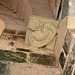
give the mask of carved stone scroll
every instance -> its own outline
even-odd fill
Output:
[[[56,21],[51,19],[47,19],[42,17],[35,16],[31,16],[29,19],[28,28],[26,35],[25,44],[26,45],[36,48],[41,48],[45,46],[48,47],[53,44],[51,44],[49,43],[54,43],[56,39],[55,39],[57,31],[58,26],[57,28],[58,22]],[[52,41],[53,39],[53,42]]]

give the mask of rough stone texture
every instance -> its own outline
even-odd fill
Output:
[[[62,68],[63,72],[63,75],[74,75],[75,69],[75,34],[74,30],[75,32],[74,28],[73,30],[69,29],[71,30],[67,30],[64,41],[64,43],[61,50],[60,59],[59,57],[60,64]],[[67,22],[68,22],[68,18],[67,17]],[[68,24],[70,23],[66,23]],[[70,20],[69,19],[69,21],[70,21]]]
[[[5,26],[4,22],[0,19],[0,37],[2,33],[5,27]]]
[[[60,36],[61,36],[60,40],[59,41],[57,36],[57,42],[56,45],[58,46],[55,51],[57,51],[57,55],[58,57],[57,58],[59,58],[59,62],[60,62],[63,72],[63,75],[74,75],[75,67],[74,64],[75,64],[75,56],[74,56],[75,54],[74,53],[75,53],[75,51],[73,47],[73,45],[75,47],[74,43],[75,44],[75,25],[74,25],[75,24],[74,21],[75,21],[75,17],[74,16],[72,17],[72,16],[69,16],[67,17],[65,16],[66,18],[62,20],[62,26],[59,27],[62,27],[61,29],[59,28],[59,30],[61,30],[59,33],[60,33]],[[67,30],[65,30],[65,35],[64,36],[62,36],[64,32],[63,33],[61,31],[63,31],[64,29],[63,29],[63,26],[65,26],[65,29],[67,29]],[[67,12],[66,16],[69,13]],[[62,40],[62,37],[63,37],[63,40]],[[59,45],[57,45],[57,43],[58,43]],[[60,41],[61,39],[62,41]],[[57,50],[59,50],[58,52]],[[63,41],[63,43],[62,42]],[[63,44],[61,45],[61,44]],[[61,48],[62,47],[62,49]],[[63,29],[63,30],[62,30]],[[59,34],[58,34],[59,35]],[[64,41],[63,41],[64,40]],[[60,43],[61,42],[61,43]],[[60,44],[59,43],[60,43]],[[59,56],[58,56],[59,55]]]
[[[24,19],[26,23],[28,20],[28,18],[31,14],[32,16],[32,10],[29,2],[27,1],[29,0],[0,0],[0,4],[1,4],[12,10],[18,14],[18,16],[19,16],[23,19]]]
[[[63,0],[63,5],[62,16],[61,15],[62,18],[60,19],[63,19],[68,16],[68,12],[69,6],[69,0]]]
[[[75,75],[75,34],[72,35],[72,40],[70,45],[69,52],[67,57],[66,66],[65,64],[64,74],[62,75]]]
[[[63,52],[59,52],[61,53],[60,56],[59,60],[62,68],[63,70],[63,75],[74,75],[75,73],[74,74],[75,68],[75,47],[74,49],[75,45],[75,24],[74,26],[75,22],[74,24],[75,18],[72,13],[71,15],[67,13],[67,14],[71,16],[66,17],[66,24],[67,28],[66,26],[67,30],[66,35],[64,41],[64,43],[61,50]],[[71,12],[72,12],[72,11],[71,10]]]
[[[71,17],[75,16],[75,0],[64,0],[63,5],[62,15],[62,19],[63,19],[67,16],[73,16]]]
[[[48,55],[39,54],[31,53],[30,56],[30,62],[33,63],[39,64],[42,65],[54,67],[58,67],[58,64],[56,60],[56,57],[53,55],[52,54]]]
[[[25,53],[17,52],[10,51],[2,50],[0,48],[0,75],[12,75],[8,73],[10,72],[9,68],[9,64],[13,62],[14,63],[26,63],[26,59],[25,61],[26,57],[26,54]],[[15,74],[14,73],[14,75],[15,75]]]
[[[9,74],[14,75],[61,75],[61,74],[58,68],[52,68],[54,67],[50,68],[52,67],[47,67],[36,64],[22,64],[14,63],[10,63],[9,67],[10,71]]]
[[[61,52],[59,60],[62,68],[63,70],[65,67],[66,62],[69,51],[71,45],[72,37],[70,32],[68,31],[70,30],[67,30],[66,35],[64,41],[64,43],[62,47],[62,52]]]
[[[19,17],[19,16],[16,15],[13,11],[9,10],[7,10],[9,9],[1,5],[0,6],[0,17],[3,21],[5,24],[5,30],[9,30],[12,34],[12,29],[15,33],[15,31],[20,31],[25,32],[27,28],[25,22],[24,24],[24,20],[23,22]]]
[[[33,14],[34,15],[40,16],[48,18],[53,18],[54,20],[54,17],[50,9],[49,2],[49,0],[29,0],[29,2],[31,6]]]
[[[35,54],[30,54],[31,58],[29,58],[33,61],[34,61],[36,62],[29,63],[27,58],[27,54],[22,52],[15,52],[11,51],[3,50],[0,49],[0,75],[61,75],[61,71],[60,71],[59,67],[56,62],[55,57],[52,56],[52,57],[45,55],[43,55],[39,54],[41,55]],[[34,63],[38,62],[37,63],[37,64]]]
[[[65,41],[63,46],[64,52],[66,53],[66,57],[67,56],[69,52],[70,46],[72,40],[71,33],[69,31],[68,29],[64,40]]]
[[[29,20],[27,34],[26,33],[25,45],[31,46],[37,48],[41,48],[45,46],[46,47],[52,50],[53,50],[55,44],[55,40],[57,39],[53,38],[57,36],[56,35],[58,27],[58,22],[54,20],[50,19],[48,19],[36,16],[31,16]],[[49,47],[51,44],[52,46],[49,48]]]
[[[0,49],[1,49],[5,50],[3,49],[10,50],[16,50],[16,42],[15,41],[5,40],[0,39]],[[10,44],[13,43],[13,45]]]
[[[38,1],[40,0],[0,0],[0,4],[1,4],[6,7],[10,9],[16,13],[17,13],[17,14],[21,19],[25,21],[26,25],[28,23],[28,19],[30,15],[34,15],[41,16],[49,18],[54,18],[52,13],[51,13],[49,5],[49,1],[47,0],[41,1],[43,0]]]

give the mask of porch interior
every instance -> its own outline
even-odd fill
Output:
[[[27,27],[29,16],[34,15],[44,17],[49,19],[58,20],[60,19],[61,13],[61,9],[62,11],[61,5],[63,1],[64,0],[0,0],[0,19],[4,21],[5,25],[5,28],[1,37],[0,38],[0,69],[1,69],[0,71],[0,75],[60,75],[62,74],[61,65],[60,67],[58,60],[57,62],[55,51],[46,50],[26,49],[24,47],[25,39],[26,35]]]

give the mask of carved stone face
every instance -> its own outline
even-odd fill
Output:
[[[28,30],[26,36],[25,44],[29,44],[28,45],[36,48],[40,48],[47,45],[49,46],[46,47],[50,48],[53,46],[49,47],[50,46],[48,45],[52,45],[52,43],[54,48],[55,40],[54,38],[57,32],[57,29],[55,25],[54,26],[54,22],[56,24],[58,24],[57,21],[51,19],[51,20],[40,17],[35,16],[31,16],[29,20],[28,26]],[[52,41],[53,39],[53,43]],[[51,41],[51,44],[50,43]]]

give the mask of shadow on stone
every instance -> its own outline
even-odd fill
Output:
[[[18,52],[6,51],[0,50],[0,60],[4,61],[8,61],[21,63],[25,63],[26,62],[25,58],[26,60],[26,54],[24,53]]]
[[[37,54],[32,53],[31,55],[30,53],[30,62],[32,63],[36,63],[37,64],[49,66],[53,66],[53,67],[57,65],[56,59],[55,56],[51,55],[47,56],[49,55],[45,55]]]

